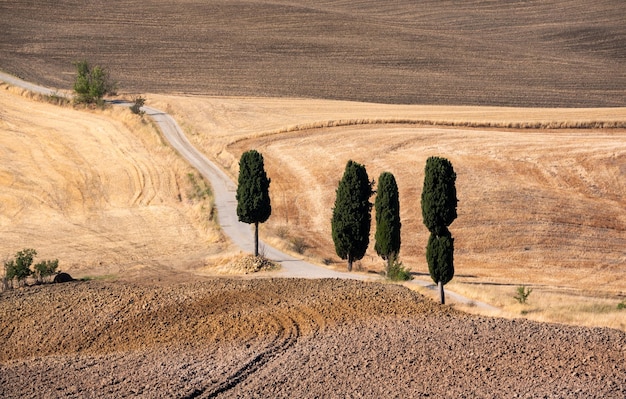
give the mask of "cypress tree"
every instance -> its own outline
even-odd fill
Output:
[[[376,220],[375,249],[378,255],[387,261],[387,272],[389,272],[390,266],[393,261],[399,254],[401,242],[401,236],[400,232],[401,228],[399,194],[397,184],[394,175],[388,172],[382,172],[379,178],[377,193],[375,201]]]
[[[430,276],[439,288],[441,304],[445,304],[444,286],[453,278],[454,272],[453,260],[454,240],[447,227],[457,218],[457,201],[455,184],[456,175],[449,160],[439,157],[430,157],[426,161],[424,183],[421,200],[423,222],[430,232],[426,253]]]
[[[237,213],[239,221],[250,224],[255,223],[255,256],[258,256],[258,224],[266,221],[271,214],[271,208],[269,192],[270,179],[268,178],[264,169],[264,163],[263,156],[255,150],[251,150],[242,154],[239,164],[239,170],[238,185],[236,197],[237,201]]]
[[[369,244],[369,236],[371,224],[371,211],[372,205],[369,200],[373,193],[372,188],[374,183],[369,181],[365,166],[350,160],[347,164],[342,178],[336,191],[336,198],[331,221],[332,229],[332,235],[337,255],[348,262],[348,271],[352,270],[353,261],[362,259]]]
[[[454,240],[449,231],[446,230],[442,235],[436,235],[431,232],[429,239],[426,252],[426,256],[430,275],[433,281],[443,286],[453,279],[454,271],[453,260],[454,244]]]

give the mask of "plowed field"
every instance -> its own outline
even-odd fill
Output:
[[[71,88],[74,62],[84,58],[108,68],[123,90],[132,92],[189,93],[215,95],[240,95],[342,99],[390,103],[537,106],[622,106],[626,101],[626,10],[621,0],[586,1],[582,0],[515,1],[401,1],[235,0],[127,0],[111,2],[89,2],[70,0],[47,2],[1,0],[0,5],[0,69],[29,80],[60,88]]]
[[[520,320],[491,319],[468,315],[435,304],[401,286],[336,280],[255,280],[219,280],[155,285],[132,282],[79,282],[1,293],[0,298],[0,336],[4,337],[0,353],[0,396],[7,398],[77,397],[273,397],[277,398],[298,397],[499,397],[620,398],[626,396],[626,333],[615,330],[571,327]]]

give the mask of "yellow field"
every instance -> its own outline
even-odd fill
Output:
[[[40,102],[19,95],[19,90],[0,86],[0,148],[2,152],[2,164],[0,168],[0,252],[2,257],[11,257],[22,248],[35,248],[39,254],[38,259],[60,259],[60,269],[77,275],[114,273],[148,267],[182,268],[202,266],[205,257],[219,250],[219,236],[200,207],[211,206],[189,198],[190,184],[187,173],[192,171],[171,149],[163,144],[150,123],[144,123],[127,110],[115,109],[104,112],[81,111]]]
[[[626,316],[616,308],[626,294],[626,199],[626,129],[528,129],[425,126],[417,124],[382,124],[379,120],[418,120],[504,126],[529,123],[574,126],[592,121],[623,123],[626,119],[626,109],[537,109],[400,106],[309,100],[178,97],[149,96],[155,104],[174,113],[193,140],[236,178],[238,158],[243,151],[254,147],[263,153],[271,183],[273,214],[262,230],[267,239],[289,251],[294,237],[306,242],[306,255],[317,262],[332,262],[335,268],[345,267],[334,253],[330,230],[330,220],[336,187],[348,158],[365,164],[371,178],[376,179],[382,171],[394,172],[400,189],[403,224],[401,257],[407,267],[428,280],[424,251],[428,234],[421,221],[420,197],[425,159],[433,154],[448,157],[456,168],[460,215],[450,228],[455,238],[456,276],[450,288],[509,310],[513,314],[552,320],[582,322],[572,315],[585,302],[593,309],[597,300],[614,310],[597,323],[624,329]],[[528,302],[541,308],[533,311],[518,309],[513,297],[518,284],[535,288]],[[380,271],[384,264],[373,251],[373,227],[369,252],[360,264],[364,270]],[[549,295],[561,295],[558,301],[548,300]],[[553,303],[567,302],[554,311]]]
[[[197,146],[236,178],[239,154],[252,147],[263,152],[271,184],[273,215],[260,231],[267,241],[289,251],[295,238],[304,243],[306,258],[343,270],[344,264],[335,256],[330,235],[330,218],[336,185],[349,158],[365,164],[373,180],[384,170],[395,174],[400,188],[403,225],[402,260],[419,278],[429,280],[423,254],[428,234],[422,224],[419,204],[425,159],[433,154],[450,158],[458,175],[459,217],[451,227],[456,240],[456,275],[449,288],[469,297],[496,305],[504,310],[500,315],[625,328],[625,315],[616,308],[626,294],[626,216],[624,210],[626,163],[626,129],[519,129],[421,125],[417,121],[492,126],[533,123],[573,126],[593,122],[616,124],[626,121],[625,109],[524,109],[485,107],[398,106],[300,99],[210,98],[148,95],[150,104],[173,113]],[[237,257],[220,242],[219,234],[208,220],[207,204],[192,198],[187,166],[159,139],[153,128],[122,108],[103,112],[81,111],[33,101],[4,86],[0,93],[2,108],[1,140],[5,161],[1,174],[3,255],[8,256],[25,247],[37,248],[41,258],[60,258],[62,269],[84,275],[158,268],[159,275],[170,269],[222,268]],[[365,271],[380,271],[384,264],[371,249],[358,266]],[[527,306],[519,306],[513,298],[517,285],[534,287]],[[381,123],[394,120],[408,123]]]

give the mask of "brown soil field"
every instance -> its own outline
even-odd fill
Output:
[[[45,2],[2,0],[0,4],[0,69],[25,79],[63,89],[72,87],[73,62],[83,58],[107,67],[124,91],[340,99],[388,103],[582,107],[595,106],[623,106],[626,102],[626,10],[621,0],[582,1],[578,0],[519,1],[399,1],[237,0],[181,0],[177,1],[129,0],[110,2],[83,2],[72,0]]]
[[[203,280],[192,282],[148,284],[137,281],[92,281],[40,286],[0,293],[0,334],[3,344],[0,348],[0,395],[4,398],[160,397],[199,398],[238,397],[322,397],[335,398],[412,397],[623,398],[626,394],[626,333],[614,329],[587,328],[473,316],[440,306],[405,288],[395,285],[337,280],[293,280],[287,279]]]
[[[60,259],[60,269],[76,276],[116,273],[122,270],[127,273],[147,267],[155,267],[181,269],[204,266],[204,260],[228,248],[209,219],[211,203],[190,195],[194,189],[187,174],[193,172],[174,152],[162,142],[152,125],[131,114],[129,110],[113,109],[102,113],[56,106],[22,96],[19,90],[0,85],[0,150],[2,158],[0,169],[0,252],[5,259],[26,247],[38,250],[38,259]]]
[[[389,120],[435,121],[471,125],[523,126],[528,125],[578,126],[593,121],[621,124],[626,118],[626,109],[533,109],[482,107],[403,106],[289,99],[174,97],[151,96],[156,105],[176,115],[195,144],[237,178],[237,160],[242,152],[254,147],[264,154],[268,174],[271,178],[272,217],[261,229],[267,240],[288,251],[295,237],[306,242],[305,255],[319,263],[332,261],[335,267],[345,267],[335,254],[329,227],[335,191],[348,158],[364,164],[373,180],[383,171],[393,172],[399,184],[403,223],[401,259],[415,273],[428,279],[424,253],[428,234],[422,223],[420,201],[425,159],[435,154],[451,159],[457,174],[459,217],[450,228],[455,238],[455,276],[451,288],[518,314],[554,321],[626,328],[626,315],[616,307],[626,296],[626,219],[625,215],[626,129],[533,129],[452,127],[383,122]],[[361,263],[362,270],[380,271],[385,263],[373,251],[373,225],[368,253]],[[513,297],[518,285],[532,286],[535,291],[531,307],[518,307]]]

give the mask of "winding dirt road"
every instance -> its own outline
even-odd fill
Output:
[[[251,225],[240,222],[236,214],[236,185],[223,171],[192,145],[172,116],[156,108],[145,106],[141,108],[152,118],[159,127],[164,137],[176,151],[194,167],[211,184],[218,213],[218,221],[223,231],[236,246],[249,253],[253,253],[253,234]],[[375,279],[376,276],[354,273],[340,272],[327,269],[293,257],[261,241],[266,257],[271,260],[280,264],[281,268],[274,273],[276,277],[291,278],[333,278],[363,280]],[[30,91],[46,95],[64,95],[55,90],[28,82],[0,71],[0,80],[15,86],[21,87]],[[497,311],[498,309],[488,304],[471,300],[463,296],[447,290],[447,297],[457,302],[479,307],[484,310]],[[432,282],[421,280],[414,280],[409,283],[434,289]],[[119,105],[131,105],[126,103],[115,103]]]
[[[146,114],[153,118],[160,128],[163,135],[174,149],[180,153],[211,184],[215,200],[215,205],[218,211],[218,221],[223,231],[232,241],[236,245],[246,252],[253,252],[253,236],[251,225],[240,222],[237,217],[236,210],[236,186],[232,180],[212,162],[191,144],[177,123],[170,115],[151,107],[144,107]],[[340,278],[365,279],[363,275],[336,272],[295,258],[276,249],[265,243],[261,243],[264,247],[266,257],[281,264],[281,270],[277,274],[281,277],[324,278]]]
[[[144,107],[145,113],[153,118],[172,147],[177,151],[210,182],[214,194],[219,223],[226,235],[239,247],[248,252],[253,253],[253,234],[250,225],[238,221],[236,210],[236,187],[233,181],[219,168],[191,144],[176,121],[168,114],[152,107]],[[335,278],[364,280],[374,278],[363,274],[338,272],[321,267],[293,257],[280,251],[266,243],[260,242],[264,246],[265,256],[271,260],[280,263],[282,267],[276,274],[280,277],[291,278]],[[484,310],[497,311],[497,308],[485,303],[475,301],[448,290],[445,294],[454,301],[466,304],[470,303]],[[433,282],[420,280],[413,280],[409,283],[435,289]]]

